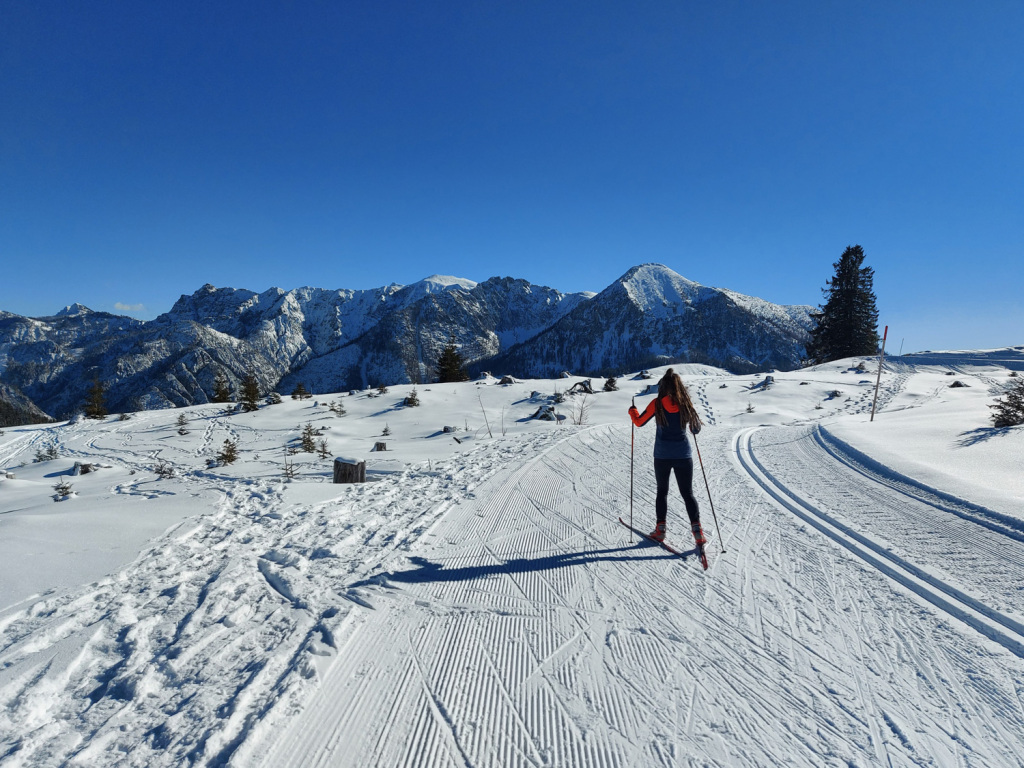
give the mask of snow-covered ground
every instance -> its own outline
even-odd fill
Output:
[[[1024,362],[1024,349],[893,358],[882,374],[878,413],[869,421],[877,361],[852,360],[789,373],[740,377],[702,366],[679,366],[708,424],[698,439],[717,518],[713,519],[699,468],[695,477],[712,567],[636,540],[615,518],[630,516],[631,465],[635,468],[632,515],[641,527],[653,525],[652,426],[636,430],[632,463],[629,400],[658,379],[620,378],[620,391],[590,395],[583,425],[571,424],[583,397],[568,397],[558,424],[528,417],[579,379],[501,384],[496,380],[419,387],[420,407],[401,406],[411,387],[285,401],[250,414],[224,415],[217,405],[138,413],[127,419],[6,429],[0,440],[0,493],[0,766],[270,766],[1024,765],[1024,428],[991,429],[988,406]],[[330,458],[285,452],[307,422],[320,429],[331,454],[366,460],[369,483],[332,485]],[[691,543],[678,497],[670,500],[669,538],[687,550]],[[240,459],[231,466],[207,466],[226,438],[239,441]],[[54,484],[70,482],[75,495],[54,502]],[[52,444],[60,458],[34,464],[33,455]],[[69,476],[75,461],[99,466],[92,474]],[[297,466],[294,480],[282,477],[285,458]],[[336,417],[326,405],[342,402],[348,414]]]

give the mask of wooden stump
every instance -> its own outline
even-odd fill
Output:
[[[340,458],[335,458],[333,468],[333,483],[337,484],[342,483],[364,483],[366,480],[366,466],[365,461],[359,461],[354,459]]]
[[[385,451],[387,450],[385,442],[376,442],[374,447],[374,451],[377,452]]]

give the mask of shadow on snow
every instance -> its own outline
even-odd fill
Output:
[[[410,557],[411,562],[417,567],[409,570],[382,573],[370,578],[349,585],[350,589],[368,586],[387,586],[393,583],[406,583],[413,584],[467,581],[485,577],[546,571],[601,562],[627,562],[674,559],[680,556],[666,552],[650,542],[643,540],[631,546],[607,549],[565,553],[534,558],[515,558],[498,563],[463,566],[450,568],[422,557]],[[643,555],[638,553],[653,550],[659,553],[655,555]],[[693,553],[687,552],[680,557],[688,557]]]

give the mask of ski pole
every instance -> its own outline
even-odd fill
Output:
[[[724,543],[721,535],[720,530],[715,512],[708,482],[695,433],[694,435],[694,445],[697,451],[698,457],[705,483],[707,491],[710,506],[718,535],[719,541],[722,548],[722,553],[725,553]]]
[[[635,425],[631,417],[631,461],[630,484],[630,543],[632,543],[633,509],[633,497],[634,475],[634,455],[635,433]],[[635,409],[635,396],[632,401],[632,404]]]

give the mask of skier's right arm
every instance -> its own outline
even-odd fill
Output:
[[[631,406],[628,412],[634,425],[643,427],[655,414],[656,398],[650,402],[643,413],[639,413],[635,406]]]

